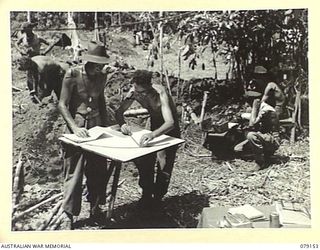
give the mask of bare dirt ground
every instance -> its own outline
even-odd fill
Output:
[[[139,211],[136,206],[141,194],[138,184],[138,173],[133,164],[124,164],[120,178],[121,185],[118,190],[113,217],[111,223],[104,225],[91,224],[87,219],[89,214],[89,206],[84,197],[82,212],[76,220],[75,229],[79,230],[90,229],[121,228],[191,228],[196,227],[202,208],[209,206],[236,206],[248,203],[252,205],[271,204],[275,201],[283,200],[299,202],[310,210],[311,205],[310,196],[310,170],[308,130],[301,134],[294,144],[289,144],[288,139],[284,137],[272,165],[266,169],[256,172],[249,171],[255,163],[238,159],[224,160],[215,160],[210,157],[210,152],[201,145],[201,131],[198,126],[193,124],[184,127],[183,138],[187,141],[179,149],[168,194],[164,198],[162,210],[154,213]],[[24,190],[15,209],[15,214],[22,212],[45,199],[61,192],[63,183],[62,162],[58,137],[63,133],[64,123],[57,109],[57,100],[48,98],[44,100],[45,105],[39,106],[30,101],[26,87],[26,73],[17,70],[15,60],[18,56],[13,48],[12,85],[23,90],[13,93],[13,129],[13,174],[21,152],[24,170]],[[147,52],[140,47],[133,47],[130,35],[121,33],[115,33],[111,35],[112,42],[109,47],[113,59],[137,68],[147,68]],[[15,221],[12,226],[12,230],[38,230],[58,200],[56,199],[23,216]],[[170,74],[177,74],[177,50],[179,46],[178,40],[174,46],[165,52],[165,66]],[[196,78],[212,77],[212,69],[209,65],[205,70],[197,69],[193,71],[188,69],[187,65],[182,67],[181,78],[187,80]],[[128,80],[122,73],[113,77],[106,93],[111,109],[116,105],[116,99],[111,99],[112,91],[116,91],[120,84]],[[68,57],[68,53],[60,48],[55,48],[51,55],[65,61]],[[80,38],[87,42],[89,34],[80,34]],[[226,74],[221,65],[221,77]],[[152,70],[158,70],[158,62]],[[61,226],[56,229],[65,229]]]

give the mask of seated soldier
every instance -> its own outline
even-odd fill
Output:
[[[135,99],[142,107],[148,110],[151,118],[151,128],[152,132],[146,134],[141,137],[140,146],[147,146],[148,142],[154,138],[163,134],[175,137],[180,137],[180,130],[176,108],[171,97],[167,93],[165,89],[162,85],[152,84],[152,72],[144,70],[137,70],[134,74],[132,80],[134,86],[126,98],[121,104],[119,108],[116,112],[116,119],[121,128],[122,133],[129,135],[131,134],[131,128],[125,122],[123,114],[131,105]],[[135,163],[138,169],[140,177],[139,184],[143,190],[142,197],[140,201],[140,206],[151,208],[154,202],[160,202],[163,197],[167,192],[170,180],[175,158],[178,147],[176,145],[161,151],[141,157],[135,160]],[[157,158],[159,164],[156,179],[154,182],[154,169],[156,160]]]
[[[279,117],[283,116],[283,108],[285,101],[285,96],[283,92],[279,86],[274,82],[270,81],[270,78],[267,69],[262,66],[256,66],[253,73],[253,79],[250,81],[248,86],[246,90],[249,91],[254,91],[258,93],[261,93],[262,95],[261,101],[267,103],[273,107],[274,107]]]
[[[278,116],[274,108],[268,104],[264,102],[260,102],[258,98],[253,101],[253,106],[249,123],[249,126],[251,131],[246,134],[246,140],[236,145],[234,148],[235,153],[241,156],[247,153],[253,153],[255,160],[257,164],[255,170],[259,170],[267,167],[270,162],[270,156],[278,149],[279,145],[279,121]]]

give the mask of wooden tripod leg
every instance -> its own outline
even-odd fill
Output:
[[[108,183],[113,172],[115,166],[114,161],[111,161],[108,167],[107,173],[106,176],[107,174],[106,179],[107,183]]]
[[[115,168],[113,176],[113,180],[111,190],[111,197],[108,206],[107,216],[106,217],[107,221],[111,219],[114,206],[115,199],[118,185],[120,174],[121,166],[121,162],[116,162],[114,161],[111,163]]]

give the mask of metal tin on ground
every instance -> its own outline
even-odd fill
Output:
[[[280,223],[279,214],[276,212],[272,212],[270,215],[270,228],[280,228]]]

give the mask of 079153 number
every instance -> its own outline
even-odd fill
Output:
[[[319,248],[319,244],[312,243],[314,244],[306,243],[302,243],[301,245],[300,243],[300,248],[303,249],[318,249]]]

